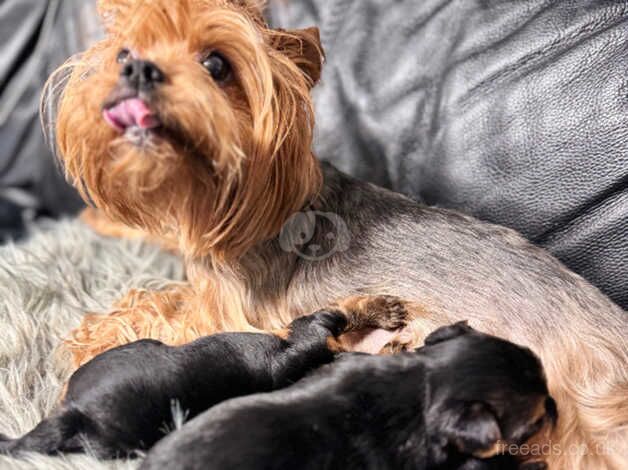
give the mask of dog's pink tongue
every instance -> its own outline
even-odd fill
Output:
[[[151,111],[143,100],[136,98],[133,98],[124,100],[112,107],[103,111],[104,118],[111,126],[120,131],[123,131],[129,127],[137,126],[142,129],[151,129],[159,126],[159,120]]]

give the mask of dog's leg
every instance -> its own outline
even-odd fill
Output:
[[[329,308],[336,309],[345,314],[348,320],[346,331],[339,339],[341,346],[347,350],[374,353],[394,353],[408,349],[414,340],[414,336],[407,331],[409,323],[418,317],[427,321],[432,315],[421,305],[392,296],[361,295],[349,297],[335,303]]]
[[[174,241],[156,237],[143,231],[112,220],[102,210],[91,207],[88,207],[81,212],[79,219],[97,233],[102,236],[115,238],[140,239],[156,245],[167,251],[178,252],[178,246]]]
[[[136,239],[137,238],[144,238],[146,234],[142,231],[114,221],[104,214],[102,210],[91,207],[87,207],[79,214],[79,219],[87,225],[98,234],[108,237]]]
[[[131,290],[122,300],[117,303],[109,314],[86,314],[78,327],[71,332],[70,338],[65,341],[64,345],[71,352],[74,367],[77,368],[99,354],[111,348],[144,338],[158,339],[168,344],[180,344],[195,339],[201,335],[210,333],[201,315],[193,315],[187,303],[195,297],[190,285],[178,284],[161,291]]]

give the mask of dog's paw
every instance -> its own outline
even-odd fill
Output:
[[[409,315],[407,307],[407,303],[398,297],[385,295],[387,296],[377,296],[368,301],[366,307],[368,316],[374,319],[378,327],[389,330],[395,330],[406,326]]]
[[[410,332],[405,332],[403,331],[398,334],[380,350],[379,354],[386,354],[390,355],[412,350],[413,349],[414,339]]]
[[[408,302],[394,296],[383,295],[379,296],[371,295],[365,295],[361,296],[355,296],[346,298],[334,304],[331,308],[345,313],[349,321],[348,330],[359,330],[365,328],[372,328],[390,330],[396,330],[406,326],[410,316],[408,308]]]

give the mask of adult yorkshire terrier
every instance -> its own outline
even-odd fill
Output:
[[[289,31],[269,29],[262,17],[262,4],[248,0],[101,0],[100,5],[108,36],[61,70],[71,70],[57,109],[56,126],[58,150],[70,176],[85,198],[113,221],[146,233],[182,254],[187,268],[187,282],[158,292],[133,291],[108,315],[87,315],[68,342],[77,366],[106,349],[146,336],[175,345],[215,331],[283,328],[296,316],[316,311],[334,301],[358,294],[395,295],[416,303],[410,324],[393,335],[374,330],[360,345],[371,351],[419,346],[427,331],[466,318],[477,329],[529,346],[542,357],[561,418],[554,433],[548,462],[557,469],[628,469],[626,450],[628,439],[628,315],[594,287],[511,230],[481,222],[456,212],[422,206],[403,196],[351,178],[316,160],[311,150],[314,123],[310,89],[319,79],[323,54],[316,29]],[[118,225],[96,224],[110,233],[119,233]]]

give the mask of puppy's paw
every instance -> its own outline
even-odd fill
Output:
[[[296,334],[308,336],[315,331],[312,330],[324,330],[330,336],[336,337],[343,333],[347,326],[347,318],[343,312],[335,310],[321,310],[312,314],[298,318],[292,322],[289,328],[293,336]]]
[[[343,312],[331,310],[322,310],[313,314],[312,326],[319,326],[329,331],[332,336],[336,337],[343,333],[347,327],[349,321]]]

